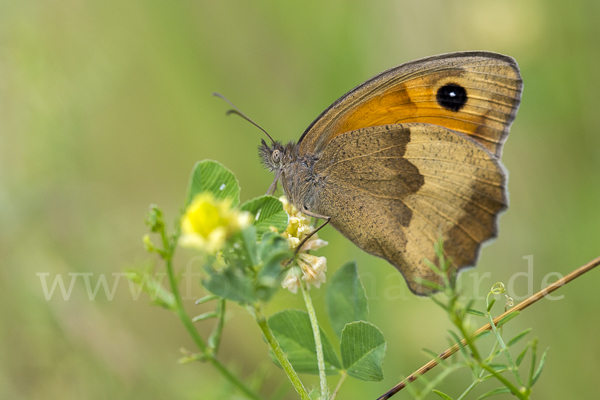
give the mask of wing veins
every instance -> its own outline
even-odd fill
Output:
[[[428,107],[420,106],[424,109],[429,109],[440,110],[441,108],[436,101],[430,100],[412,100],[412,99],[408,102],[398,103],[386,109],[391,110],[396,108],[400,108],[407,105],[421,103],[431,103],[436,105],[436,107]],[[479,105],[472,104],[468,104],[468,108],[469,107],[480,109],[488,111],[494,111],[505,115],[509,117],[511,116],[511,113],[497,110]],[[482,101],[495,104],[509,108],[512,110],[513,107],[505,103],[492,101],[484,99],[480,97],[470,97]],[[480,115],[465,111],[463,108],[459,112],[471,115],[479,116]],[[492,119],[505,125],[505,121],[501,120],[497,120],[492,118],[488,116],[484,116],[488,119]]]
[[[486,194],[476,190],[469,186],[463,185],[461,185],[451,180],[440,178],[433,175],[426,174],[420,173],[425,177],[426,177],[440,181],[447,182],[453,185],[458,187],[467,189],[472,192],[481,195],[481,196],[494,202],[498,202],[498,200],[493,198]],[[492,214],[494,213],[486,209],[483,210],[487,212],[487,213]],[[439,185],[434,185],[437,186]]]
[[[431,204],[427,202],[424,202],[439,215],[443,218],[457,226],[471,238],[475,243],[479,243],[480,241],[475,238],[470,232],[457,221],[455,221],[448,216],[443,213]],[[459,247],[461,247],[462,248],[463,247],[459,245]]]
[[[432,182],[427,182],[441,190],[452,194],[466,202],[474,205],[484,211],[490,214],[494,215],[494,212],[467,198],[463,196],[458,193],[443,187]],[[463,208],[459,208],[453,205],[453,203],[444,200],[437,198],[447,204],[458,210],[464,210]],[[423,195],[425,194],[420,194],[416,191],[415,195]],[[435,198],[437,197],[430,196],[429,197]]]
[[[469,178],[473,178],[477,181],[491,186],[502,188],[503,186],[502,184],[484,179],[478,177],[474,177],[471,175],[458,173],[454,171],[450,170],[436,170],[441,172],[448,173],[454,175],[467,177]],[[425,174],[421,171],[420,170],[421,175],[425,176],[436,177],[433,175],[429,175]],[[446,181],[450,181],[445,179],[444,179]],[[441,178],[436,178],[439,179]]]
[[[498,172],[495,170],[493,170],[470,164],[442,159],[430,157],[403,157],[403,158],[411,160],[427,160],[443,162],[454,164],[469,166],[486,171],[493,172]]]
[[[402,144],[398,144],[396,145],[395,145],[380,149],[371,153],[365,154],[361,154],[356,156],[343,159],[340,160],[328,165],[323,171],[327,171],[331,168],[340,163],[347,162],[356,159],[370,156],[381,152],[387,150],[400,146]]]

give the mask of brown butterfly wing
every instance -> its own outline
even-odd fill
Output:
[[[344,95],[321,114],[307,129],[299,140],[300,154],[314,154],[323,151],[331,140],[342,133],[366,127],[400,123],[420,122],[438,125],[464,133],[479,142],[499,158],[511,124],[515,117],[520,100],[523,85],[517,64],[513,58],[492,52],[458,52],[429,57],[404,64],[379,74]]]
[[[314,169],[316,176],[323,179],[321,187],[313,199],[312,210],[320,214],[331,216],[332,225],[362,249],[385,259],[401,271],[412,291],[419,294],[431,292],[414,278],[418,277],[434,281],[440,281],[423,262],[424,257],[435,262],[434,244],[442,234],[446,256],[451,258],[454,269],[475,265],[482,243],[496,236],[498,215],[507,207],[506,176],[495,156],[483,146],[460,133],[438,126],[416,123],[381,126],[360,129],[336,136],[322,153]]]

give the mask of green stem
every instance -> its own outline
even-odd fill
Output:
[[[347,372],[345,371],[341,371],[341,376],[335,389],[330,399],[330,400],[334,400],[338,393],[347,376]]]
[[[236,387],[250,399],[255,400],[263,400],[261,397],[249,388],[237,377],[233,374],[221,363],[215,358],[213,353],[209,349],[200,335],[191,319],[184,308],[173,266],[172,260],[178,238],[178,234],[174,236],[171,243],[164,230],[161,232],[164,248],[164,252],[163,257],[166,263],[166,268],[171,290],[175,299],[175,311],[194,342],[207,361],[213,365],[230,383]]]
[[[529,397],[523,393],[515,386],[509,381],[490,367],[484,363],[480,363],[480,366],[491,374],[504,385],[511,390],[511,393],[517,397],[522,400],[529,400]]]
[[[301,288],[304,299],[310,319],[314,337],[318,364],[321,393],[321,400],[329,400],[329,390],[327,382],[323,350],[321,339],[320,332],[315,310],[309,293],[305,283],[301,281]]]
[[[300,396],[302,400],[310,400],[310,396],[304,387],[300,379],[277,341],[268,325],[265,317],[258,307],[254,307],[253,312],[255,319],[275,356],[297,392]]]
[[[471,385],[455,400],[461,400],[477,385],[482,382],[482,377],[483,379],[485,371],[486,370],[482,369],[479,374],[477,379],[471,383]],[[499,342],[495,341],[493,346],[488,357],[484,362],[486,364],[492,361],[496,352],[498,344],[498,343]]]
[[[207,347],[203,340],[200,336],[188,314],[186,312],[183,306],[183,302],[180,293],[172,262],[173,248],[167,242],[166,253],[164,257],[166,264],[167,275],[169,280],[170,287],[175,300],[175,311],[196,345],[203,354],[208,355]]]
[[[487,314],[490,324],[492,330],[496,338],[497,342],[500,347],[502,352],[505,356],[509,364],[509,368],[515,377],[519,385],[525,386],[523,383],[517,367],[512,358],[505,343],[494,322],[494,320],[489,310]],[[489,299],[490,294],[488,294]]]
[[[464,325],[462,318],[458,315],[457,310],[456,303],[455,301],[450,310],[450,318],[455,326],[459,329],[459,331],[463,338],[465,338],[467,346],[471,352],[473,357],[481,364],[481,357],[477,347],[475,345],[471,336],[468,332]],[[453,295],[457,295],[454,292]]]
[[[480,380],[474,380],[468,388],[456,399],[458,400],[462,400],[475,386],[481,382]],[[483,369],[482,372],[483,374]]]

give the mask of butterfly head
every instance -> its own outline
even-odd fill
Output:
[[[275,140],[270,147],[263,139],[259,149],[259,154],[263,165],[271,172],[283,169],[287,165],[294,161],[296,154],[296,145],[292,142],[285,145]]]

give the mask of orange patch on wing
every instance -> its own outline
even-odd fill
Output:
[[[420,77],[392,87],[379,94],[371,96],[346,113],[341,115],[328,135],[332,139],[339,134],[366,127],[413,122],[428,123],[443,126],[469,135],[494,153],[501,139],[506,121],[510,118],[510,114],[514,103],[514,99],[508,98],[499,98],[493,107],[489,107],[488,94],[475,87],[470,87],[469,82],[461,76],[463,71],[448,71],[442,76],[436,74],[424,77]],[[437,101],[437,89],[449,83],[454,83],[466,88],[468,99],[467,104],[458,111],[451,111],[441,106]]]

